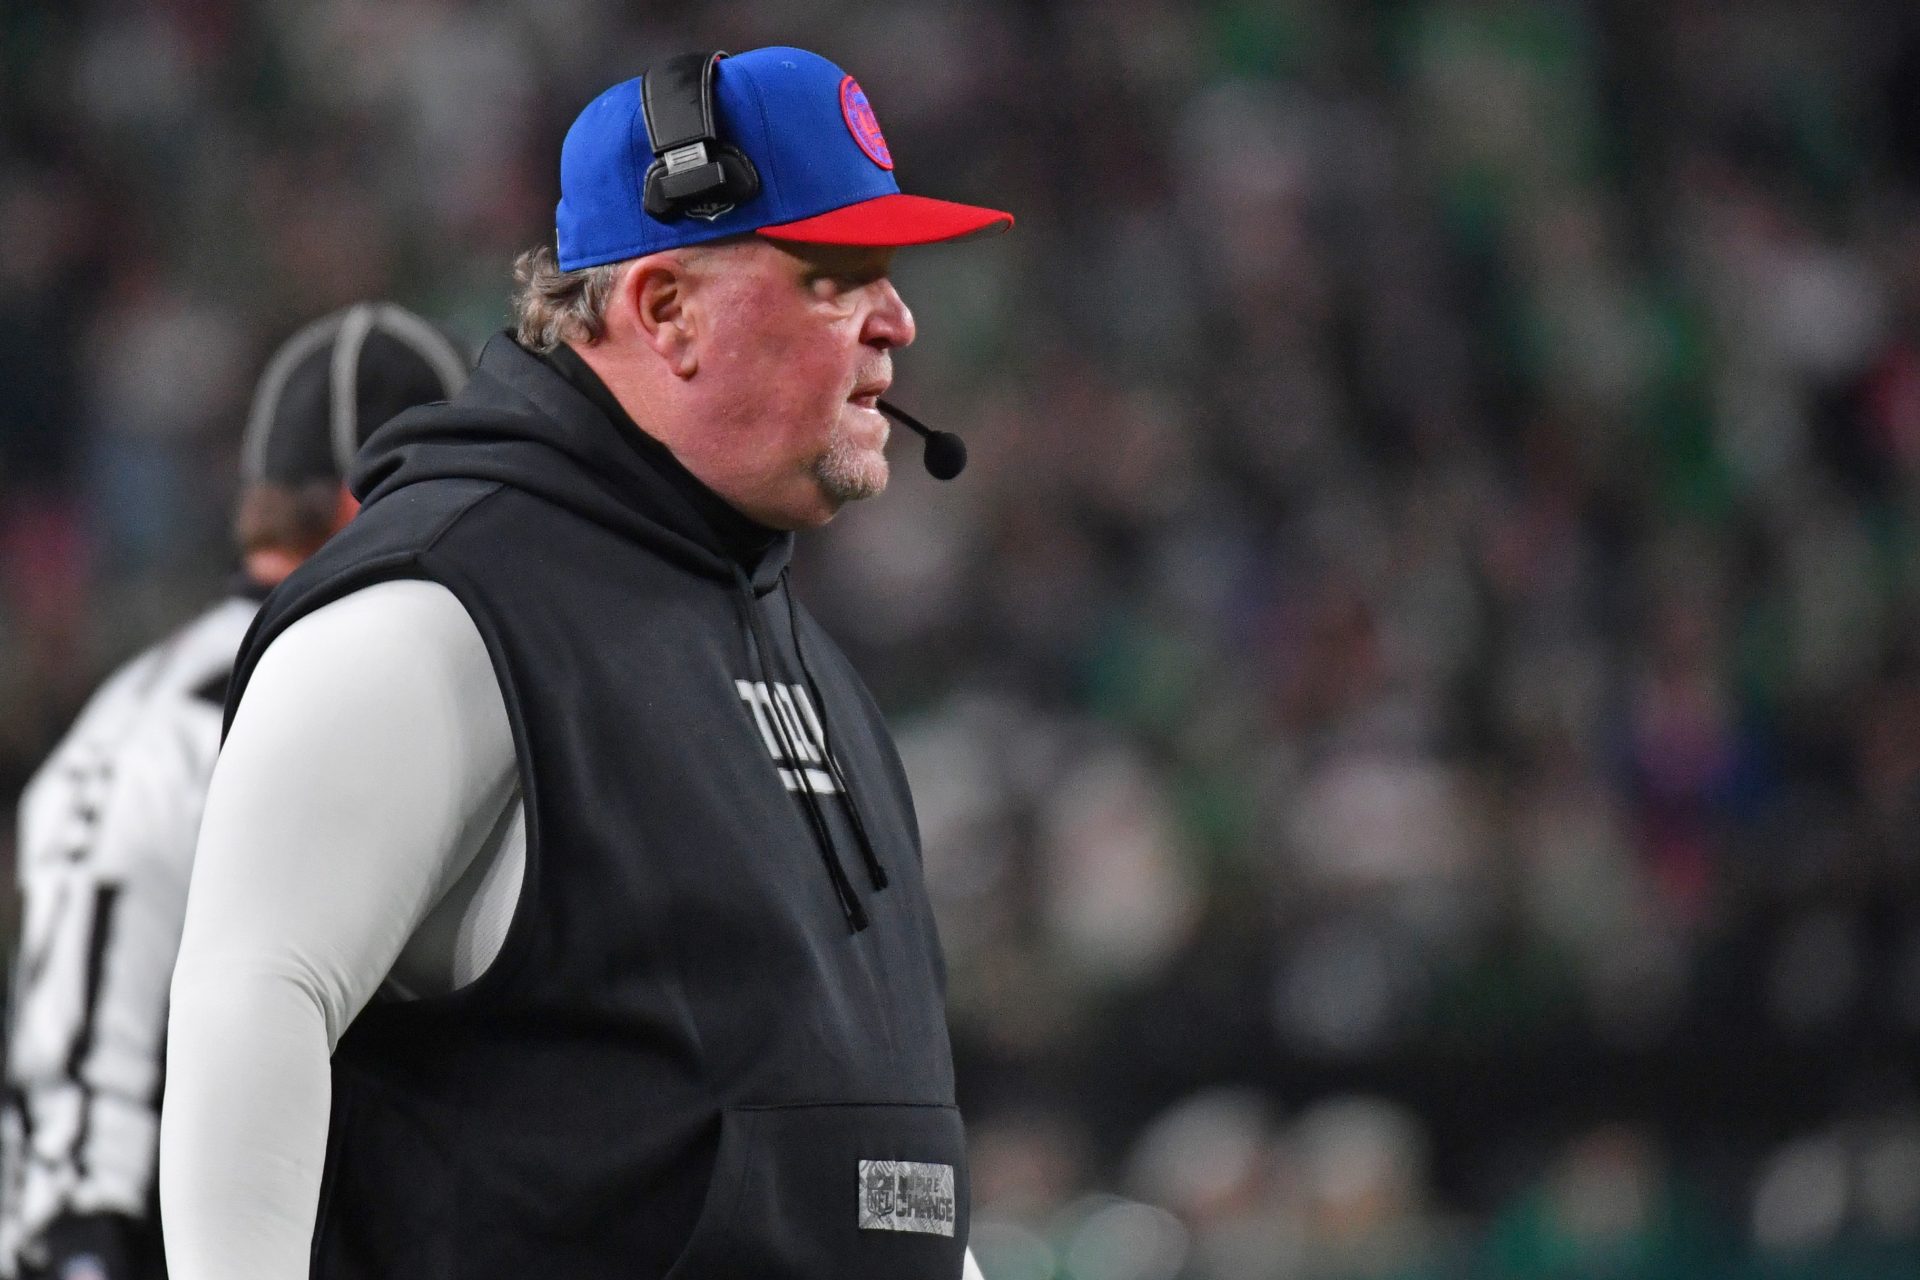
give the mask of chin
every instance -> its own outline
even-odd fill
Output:
[[[885,490],[890,476],[889,464],[884,454],[877,450],[831,450],[820,458],[815,468],[815,476],[822,494],[831,509],[829,516],[845,503],[876,496]]]

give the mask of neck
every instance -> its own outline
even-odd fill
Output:
[[[626,361],[619,359],[604,340],[589,342],[566,340],[560,346],[569,350],[591,369],[607,388],[613,392],[630,413],[637,410],[638,388]]]
[[[243,559],[243,571],[248,578],[264,587],[276,586],[292,573],[304,560],[304,556],[280,548],[265,548],[247,552]]]
[[[592,349],[567,344],[544,359],[599,408],[645,457],[652,457],[655,468],[682,493],[718,539],[724,553],[751,570],[778,536],[778,531],[755,520],[687,462],[685,452],[660,433],[653,420],[642,427],[633,410],[644,398],[633,393],[633,383],[629,377],[625,396],[619,391],[620,362],[588,355]]]
[[[717,436],[714,422],[684,417],[666,407],[672,396],[645,386],[630,361],[621,359],[610,343],[588,345],[568,343],[567,347],[596,376],[633,424],[668,450],[683,469],[741,517],[764,527],[771,527],[743,498],[738,476],[725,465],[724,450],[716,450]]]
[[[656,397],[648,396],[630,361],[620,359],[606,343],[588,344],[569,342],[564,346],[589,369],[635,425],[645,422],[645,433],[668,448],[686,465],[681,433],[668,415],[660,412]],[[695,469],[689,469],[703,484],[709,481]]]

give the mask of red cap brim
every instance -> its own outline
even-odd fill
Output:
[[[937,243],[1001,232],[1013,226],[1014,216],[1002,211],[907,194],[888,194],[797,221],[758,228],[757,235],[805,243],[869,246],[904,246]]]

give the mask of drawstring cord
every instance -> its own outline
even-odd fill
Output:
[[[804,760],[797,757],[792,763],[798,791],[818,848],[851,932],[856,934],[869,926],[869,917],[840,860]],[[768,666],[774,651],[764,630],[749,579],[738,565],[732,567],[748,626],[752,664],[760,685],[770,689],[771,674]],[[840,774],[828,751],[827,758],[837,782]]]
[[[888,886],[889,878],[862,818],[856,798],[831,747],[831,740],[827,724],[827,707],[806,659],[791,585],[784,567],[780,576],[786,600],[790,629],[799,666],[809,694],[818,710],[822,750],[832,777],[842,793],[873,888],[878,891]]]

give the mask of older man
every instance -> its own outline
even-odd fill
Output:
[[[563,148],[557,254],[522,258],[518,340],[495,338],[463,396],[393,423],[362,454],[359,519],[274,595],[245,645],[201,841],[174,993],[161,1181],[169,1255],[177,1279],[414,1276],[953,1278],[963,1271],[968,1179],[943,1011],[943,974],[905,778],[871,697],[786,583],[792,535],[885,486],[887,424],[875,408],[915,322],[887,277],[893,249],[1010,225],[1007,214],[899,194],[885,141],[859,84],[816,54],[779,48],[674,59],[588,105]]]

